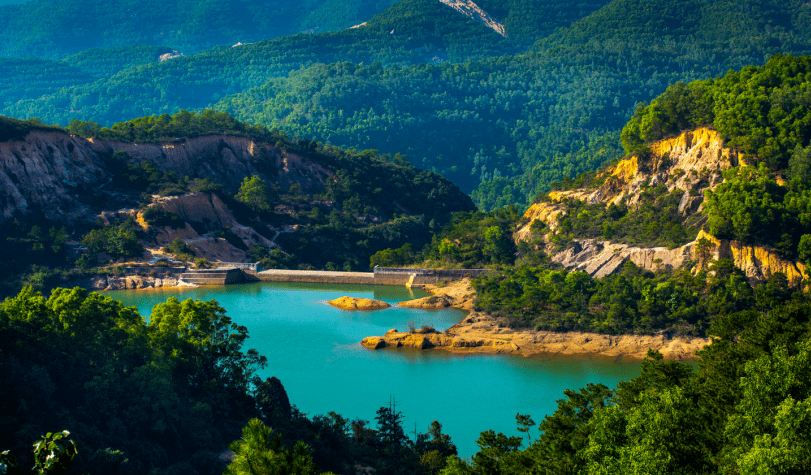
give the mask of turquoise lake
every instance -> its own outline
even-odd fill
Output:
[[[490,429],[517,436],[515,413],[530,414],[537,423],[556,409],[556,400],[563,398],[564,389],[578,389],[591,382],[605,384],[613,389],[619,381],[639,375],[639,362],[600,358],[555,356],[528,358],[499,355],[454,355],[439,351],[399,350],[392,349],[370,350],[359,345],[363,337],[381,335],[391,328],[406,330],[409,322],[418,327],[426,323],[442,331],[464,317],[464,312],[455,309],[434,311],[400,308],[395,303],[428,295],[421,291],[410,291],[404,287],[289,283],[252,283],[219,287],[141,291],[111,291],[103,293],[138,308],[144,317],[150,314],[152,306],[174,296],[179,298],[216,299],[235,323],[248,327],[250,337],[244,350],[255,348],[268,359],[268,367],[260,372],[262,377],[277,376],[282,382],[292,403],[311,416],[333,411],[352,419],[359,417],[374,424],[375,411],[393,398],[404,416],[406,432],[426,432],[432,420],[438,420],[457,446],[461,457],[469,457],[477,451],[475,442],[481,432]],[[389,309],[367,312],[349,312],[332,307],[325,302],[344,295],[382,300],[395,306]]]

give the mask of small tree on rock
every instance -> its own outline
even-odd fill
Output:
[[[238,201],[244,203],[253,210],[259,212],[265,212],[270,211],[271,207],[272,201],[268,188],[264,180],[254,174],[251,178],[245,177],[239,191],[235,197]]]

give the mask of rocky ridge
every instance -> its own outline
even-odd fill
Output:
[[[193,178],[212,178],[222,185],[227,193],[235,194],[245,176],[259,175],[285,189],[296,183],[305,192],[320,192],[324,190],[326,181],[334,178],[332,173],[313,161],[268,144],[258,143],[248,138],[222,135],[208,135],[170,142],[148,143],[134,143],[88,139],[52,131],[31,131],[23,141],[13,140],[0,143],[0,226],[16,215],[41,214],[45,219],[71,225],[94,220],[101,211],[123,208],[127,201],[118,194],[107,191],[112,174],[109,161],[114,151],[125,152],[133,163],[151,163],[159,170]],[[259,161],[268,164],[261,171],[256,167]]]
[[[784,272],[791,281],[801,278],[805,272],[804,264],[784,260],[774,251],[766,247],[742,245],[739,241],[720,240],[701,232],[695,241],[674,249],[663,247],[643,248],[594,239],[574,239],[570,245],[561,251],[548,239],[557,229],[558,221],[566,212],[561,202],[568,199],[582,200],[592,204],[617,204],[623,201],[631,208],[639,202],[641,191],[650,186],[664,185],[670,193],[681,193],[679,212],[696,227],[703,224],[702,208],[705,191],[712,189],[723,181],[723,171],[736,166],[746,165],[736,152],[726,147],[717,131],[705,127],[683,133],[675,137],[659,141],[651,145],[651,153],[645,158],[633,156],[607,168],[598,178],[605,178],[604,183],[595,189],[583,189],[549,193],[549,200],[533,204],[524,215],[524,224],[513,235],[516,243],[533,240],[532,223],[537,219],[551,230],[542,239],[545,252],[556,262],[571,270],[584,271],[595,277],[604,277],[621,269],[623,263],[630,261],[642,268],[653,271],[677,269],[689,262],[700,260],[696,252],[696,241],[705,237],[711,241],[710,259],[729,258],[754,282],[759,282],[776,272]]]
[[[146,259],[162,255],[160,249],[179,237],[200,257],[213,261],[244,262],[249,259],[247,250],[255,246],[275,247],[274,236],[295,230],[258,224],[247,226],[239,222],[232,210],[214,193],[194,193],[165,197],[153,195],[151,205],[176,214],[186,223],[179,228],[149,226],[134,206],[140,199],[112,189],[111,182],[114,171],[110,162],[114,152],[125,152],[132,164],[152,163],[158,170],[192,178],[210,178],[222,185],[226,194],[234,195],[246,176],[259,175],[285,190],[296,184],[303,193],[322,193],[334,175],[318,163],[280,148],[243,137],[220,135],[210,135],[159,143],[134,143],[82,138],[57,131],[32,131],[24,139],[0,142],[0,228],[15,217],[41,217],[48,221],[65,224],[69,228],[84,228],[97,219],[108,223],[117,218],[131,218],[140,224],[148,237],[141,240],[148,253]],[[215,235],[224,229],[241,241],[227,240]],[[123,282],[114,285],[129,288],[153,285]]]

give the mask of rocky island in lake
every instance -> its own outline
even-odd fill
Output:
[[[381,301],[372,299],[344,296],[328,302],[331,305],[344,310],[360,310],[364,311],[385,309],[391,307],[388,303]]]

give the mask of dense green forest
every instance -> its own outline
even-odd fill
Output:
[[[259,473],[349,473],[353,463],[372,465],[385,474],[435,473],[434,462],[456,454],[455,446],[437,421],[413,439],[406,437],[402,422],[403,414],[390,407],[379,408],[374,425],[362,420],[350,420],[335,413],[307,416],[295,408],[277,377],[261,380],[256,373],[267,365],[264,357],[248,347],[248,329],[234,323],[216,301],[170,299],[152,309],[148,324],[137,311],[105,296],[80,289],[54,289],[47,298],[28,287],[0,305],[0,383],[4,389],[0,404],[0,449],[12,451],[22,469],[33,465],[30,444],[55,427],[67,428],[77,449],[70,473],[99,474],[221,474],[229,461],[218,457],[230,444],[237,456],[225,473],[257,473],[239,470],[240,457],[251,454],[253,464],[260,460],[280,466],[288,461],[292,471]],[[241,447],[255,436],[265,438],[259,447]],[[0,468],[6,473],[6,454],[0,454]],[[273,427],[272,439],[264,425]],[[36,473],[65,473],[55,470]]]
[[[197,52],[217,45],[254,42],[306,31],[330,31],[344,29],[367,20],[392,4],[395,0],[308,0],[304,1],[276,0],[261,3],[248,0],[202,1],[181,0],[176,2],[123,0],[114,2],[94,0],[37,0],[25,4],[0,6],[0,55],[4,56],[58,59],[87,49],[116,47],[140,44],[164,45],[190,53]]]
[[[811,305],[781,292],[779,284],[755,304],[743,309],[730,308],[713,319],[708,332],[717,338],[700,352],[697,366],[663,360],[653,351],[643,363],[640,376],[619,384],[616,390],[597,384],[565,392],[556,411],[536,425],[530,416],[518,414],[516,422],[527,439],[486,431],[476,440],[480,450],[467,462],[456,457],[453,444],[437,422],[412,439],[404,433],[399,412],[384,406],[377,413],[375,429],[366,421],[348,420],[335,413],[307,417],[296,410],[277,378],[257,379],[255,371],[263,365],[263,357],[244,348],[248,329],[235,325],[215,302],[169,300],[155,307],[148,325],[136,311],[106,297],[80,290],[57,289],[47,298],[27,288],[0,306],[0,376],[7,391],[1,402],[3,415],[0,446],[11,448],[25,467],[32,464],[29,444],[54,426],[70,427],[70,437],[78,449],[71,473],[84,473],[250,473],[245,464],[274,473],[350,473],[351,464],[360,462],[382,474],[409,474],[644,473],[801,473],[811,460]],[[237,457],[229,466],[217,454],[229,442]]]
[[[383,267],[398,267],[406,265],[417,265],[422,267],[467,268],[479,268],[487,266],[512,265],[516,257],[516,245],[512,238],[512,230],[522,216],[514,205],[487,213],[479,211],[461,212],[454,213],[452,219],[440,230],[434,234],[430,242],[421,249],[413,243],[406,243],[402,248],[378,251],[370,259],[372,266],[379,265]]]
[[[468,462],[450,458],[442,475],[585,473],[589,474],[658,473],[709,474],[713,473],[776,474],[803,473],[811,462],[811,382],[808,375],[811,353],[811,304],[787,302],[766,311],[750,309],[723,314],[713,321],[710,332],[718,338],[700,352],[697,366],[661,360],[661,355],[651,352],[643,364],[641,375],[612,389],[598,383],[564,393],[556,411],[537,425],[542,434],[524,447],[521,438],[499,435],[479,438],[480,451]]]
[[[547,266],[517,266],[493,275],[486,275],[473,282],[477,295],[476,307],[494,316],[503,317],[510,327],[557,331],[582,331],[613,334],[633,333],[650,334],[663,331],[676,335],[705,336],[713,321],[726,315],[754,308],[765,312],[789,299],[806,302],[810,299],[782,274],[772,276],[768,282],[752,286],[745,275],[729,260],[720,260],[694,274],[688,269],[656,273],[640,269],[627,261],[619,272],[600,279],[593,278],[586,273],[551,269]]]
[[[218,47],[199,54],[123,70],[116,75],[62,89],[53,86],[43,97],[29,98],[23,90],[5,90],[5,114],[18,117],[37,117],[66,125],[74,117],[107,125],[132,117],[215,105],[241,119],[276,127],[292,135],[341,146],[407,154],[412,164],[441,173],[472,194],[479,208],[490,209],[512,203],[528,203],[553,182],[592,169],[621,154],[619,132],[639,102],[654,98],[674,82],[713,77],[752,64],[762,64],[769,56],[780,53],[804,54],[811,52],[807,5],[798,0],[754,2],[744,5],[725,0],[681,2],[674,0],[616,0],[605,6],[579,1],[560,5],[514,1],[499,5],[482,2],[482,7],[504,21],[515,36],[506,39],[437,2],[426,0],[404,0],[369,21],[366,27],[332,33],[296,35],[234,48]],[[514,54],[526,50],[530,38],[537,41],[528,53]]]
[[[94,120],[105,125],[143,115],[177,112],[181,108],[198,108],[213,104],[222,97],[264,84],[270,78],[287,76],[289,72],[314,63],[349,61],[355,63],[413,64],[465,60],[526,50],[535,39],[589,13],[602,4],[573,0],[566,4],[567,8],[555,8],[551,2],[534,2],[540,7],[531,14],[525,14],[527,0],[515,0],[496,9],[504,15],[515,19],[521,41],[505,38],[434,0],[403,0],[391,8],[371,18],[364,27],[322,34],[299,34],[232,47],[228,44],[189,56],[158,62],[158,55],[143,56],[144,48],[169,50],[165,47],[132,46],[84,51],[59,60],[3,58],[8,84],[0,93],[0,101],[11,107],[7,112],[21,118],[39,117],[64,124],[74,118]],[[39,69],[69,69],[70,74],[53,75]],[[120,57],[141,58],[126,65],[120,63]],[[104,64],[109,66],[106,76],[96,75]],[[561,11],[559,15],[550,14],[550,10]]]
[[[422,166],[435,169],[469,191],[479,185],[473,196],[478,205],[485,210],[513,202],[528,202],[553,181],[594,169],[606,160],[619,155],[616,133],[627,120],[636,103],[658,94],[673,82],[720,75],[730,69],[762,63],[764,57],[781,52],[808,52],[811,36],[803,22],[808,10],[802,3],[760,2],[742,13],[731,2],[639,2],[626,0],[614,2],[571,26],[537,42],[531,54],[438,67],[366,68],[359,74],[345,65],[316,66],[270,82],[255,90],[222,100],[219,106],[239,116],[349,146],[373,146],[384,151],[389,143]]]

